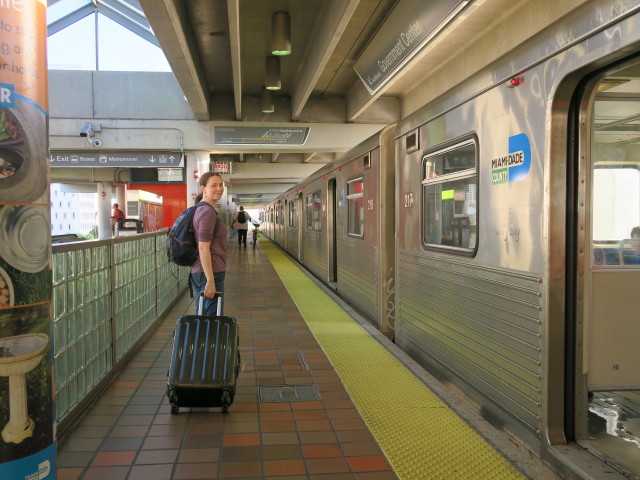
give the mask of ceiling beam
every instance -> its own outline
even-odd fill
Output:
[[[242,120],[242,81],[241,58],[240,35],[240,23],[239,0],[227,0],[228,19],[229,27],[229,36],[231,55],[232,75],[235,109],[235,116],[236,120]]]
[[[297,121],[320,77],[342,35],[359,3],[359,0],[332,0],[324,3],[322,12],[311,36],[312,41],[308,43],[303,59],[298,72],[298,80],[292,91],[292,103],[291,108],[292,120]]]
[[[188,15],[183,2],[176,2],[172,0],[138,0],[153,30],[177,80],[197,120],[205,121],[210,119],[209,92],[200,58],[193,53],[199,51],[191,30],[185,27],[189,25]]]
[[[318,152],[312,152],[312,153],[304,155],[303,163],[307,163],[312,159],[317,156]]]

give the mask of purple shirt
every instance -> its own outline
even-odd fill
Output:
[[[202,205],[197,208],[193,218],[194,229],[197,242],[210,242],[210,249],[212,261],[213,273],[226,271],[227,241],[228,230],[222,218],[219,223],[215,238],[213,236],[216,220],[218,216],[215,209],[206,205]],[[203,268],[199,259],[191,266],[191,273],[202,272]]]

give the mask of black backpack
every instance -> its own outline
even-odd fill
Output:
[[[198,203],[184,211],[178,216],[173,225],[167,233],[166,246],[168,260],[182,266],[192,266],[198,258],[198,250],[193,223],[193,217],[197,207],[204,205],[215,208],[206,202],[198,202]],[[214,238],[218,227],[219,218],[216,218],[216,222],[214,230]]]
[[[237,219],[238,223],[245,223],[246,221],[246,215],[244,211],[240,211],[238,214]]]

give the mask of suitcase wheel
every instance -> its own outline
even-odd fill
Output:
[[[222,413],[226,415],[227,414],[228,414],[230,403],[231,405],[231,400],[229,392],[226,389],[223,393],[222,398]]]
[[[179,407],[176,405],[171,405],[171,409],[170,411],[172,415],[175,415],[179,413]]]

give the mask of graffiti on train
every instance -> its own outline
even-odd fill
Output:
[[[390,267],[386,275],[386,278],[384,283],[386,296],[385,301],[385,306],[386,312],[387,322],[389,326],[392,330],[395,330],[395,281],[393,267]]]

